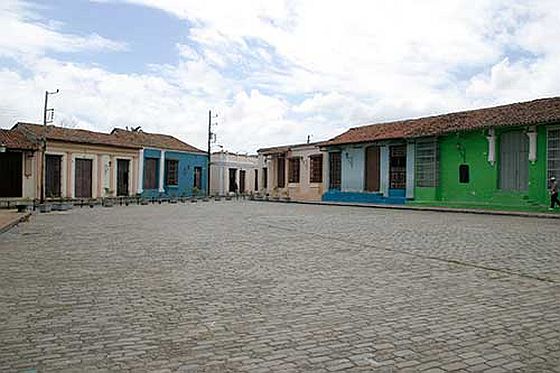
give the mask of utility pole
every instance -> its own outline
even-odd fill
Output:
[[[217,125],[217,123],[212,123],[212,120],[218,117],[217,113],[213,116],[211,110],[209,110],[208,121],[208,143],[207,156],[208,160],[207,173],[207,196],[210,196],[210,188],[211,168],[210,170],[211,162],[211,144],[216,141],[216,134],[212,132],[212,125]]]
[[[208,125],[208,141],[207,156],[208,160],[207,165],[207,195],[209,198],[210,194],[210,185],[211,171],[210,167],[211,163],[211,151],[212,129],[212,115],[211,110],[209,110]]]
[[[56,89],[56,91],[52,92],[45,91],[45,95],[43,117],[43,128],[41,142],[41,164],[40,187],[40,204],[43,204],[45,201],[45,172],[46,164],[45,166],[46,158],[45,154],[46,152],[46,138],[47,124],[52,122],[54,117],[54,109],[48,109],[48,96],[53,95],[59,93],[59,89]],[[48,116],[49,112],[51,115],[50,121]]]

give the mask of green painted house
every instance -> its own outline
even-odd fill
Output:
[[[323,196],[324,200],[382,203],[396,203],[442,205],[457,207],[472,207],[532,210],[546,208],[549,202],[547,179],[553,175],[560,178],[560,97],[555,97],[514,104],[402,121],[357,127],[322,144],[324,150],[331,154],[338,153],[336,168],[343,171],[333,176],[342,179],[333,184],[339,186],[337,190],[329,189]],[[377,190],[370,188],[370,180],[385,180]],[[392,153],[398,147],[404,150],[398,154],[404,159],[393,160]],[[344,159],[358,160],[350,166],[344,167]],[[397,189],[390,189],[396,179],[403,181]],[[353,185],[353,190],[345,190],[339,185]],[[367,155],[380,153],[386,156],[371,157]]]

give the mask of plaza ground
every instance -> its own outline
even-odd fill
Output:
[[[252,202],[223,201],[206,203],[74,209],[68,212],[37,215],[0,236],[0,371],[115,371],[206,372],[331,371],[416,372],[479,371],[560,372],[560,223],[556,220],[517,217]]]

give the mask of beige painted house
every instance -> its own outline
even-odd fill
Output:
[[[326,158],[316,143],[310,143],[267,148],[258,150],[259,162],[259,169],[261,172],[261,185],[259,189],[261,194],[267,194],[273,197],[288,197],[294,200],[320,200],[325,189],[324,184],[326,168]]]
[[[17,123],[11,130],[23,134],[31,141],[41,145],[43,137],[47,141],[44,157],[45,164],[44,181],[46,198],[61,198],[92,199],[111,196],[128,196],[136,194],[138,189],[137,181],[138,159],[140,152],[139,146],[126,143],[111,135],[102,133],[77,129],[72,129],[26,123]],[[33,198],[40,199],[41,193],[42,153],[39,149],[34,158],[33,166],[32,189]]]
[[[214,195],[226,195],[235,192],[236,186],[238,192],[248,194],[257,192],[259,187],[259,180],[258,157],[255,155],[239,154],[226,151],[212,153],[210,169],[211,170],[210,187],[210,193]]]
[[[36,194],[34,177],[37,169],[38,145],[28,139],[21,133],[3,129],[0,129],[0,200],[9,200],[34,199]]]

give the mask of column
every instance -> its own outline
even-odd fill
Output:
[[[164,185],[165,162],[165,150],[161,150],[160,152],[160,156],[159,175],[159,191],[160,193],[165,192]]]
[[[406,199],[414,199],[415,175],[415,142],[407,142],[407,149],[406,172]]]
[[[527,135],[529,138],[529,151],[528,160],[532,163],[536,162],[537,158],[537,134],[536,129],[533,125],[528,133],[527,131]]]
[[[389,184],[390,186],[389,179],[389,147],[385,145],[386,146],[381,146],[380,151],[380,190],[383,194],[383,196],[388,197],[389,195]]]
[[[493,129],[489,129],[487,137],[486,136],[488,143],[488,155],[487,159],[489,163],[493,166],[495,163],[495,159],[496,141],[495,130]]]
[[[143,191],[143,181],[144,161],[144,149],[140,149],[139,151],[138,162],[138,170],[137,189],[137,193],[141,194]]]

